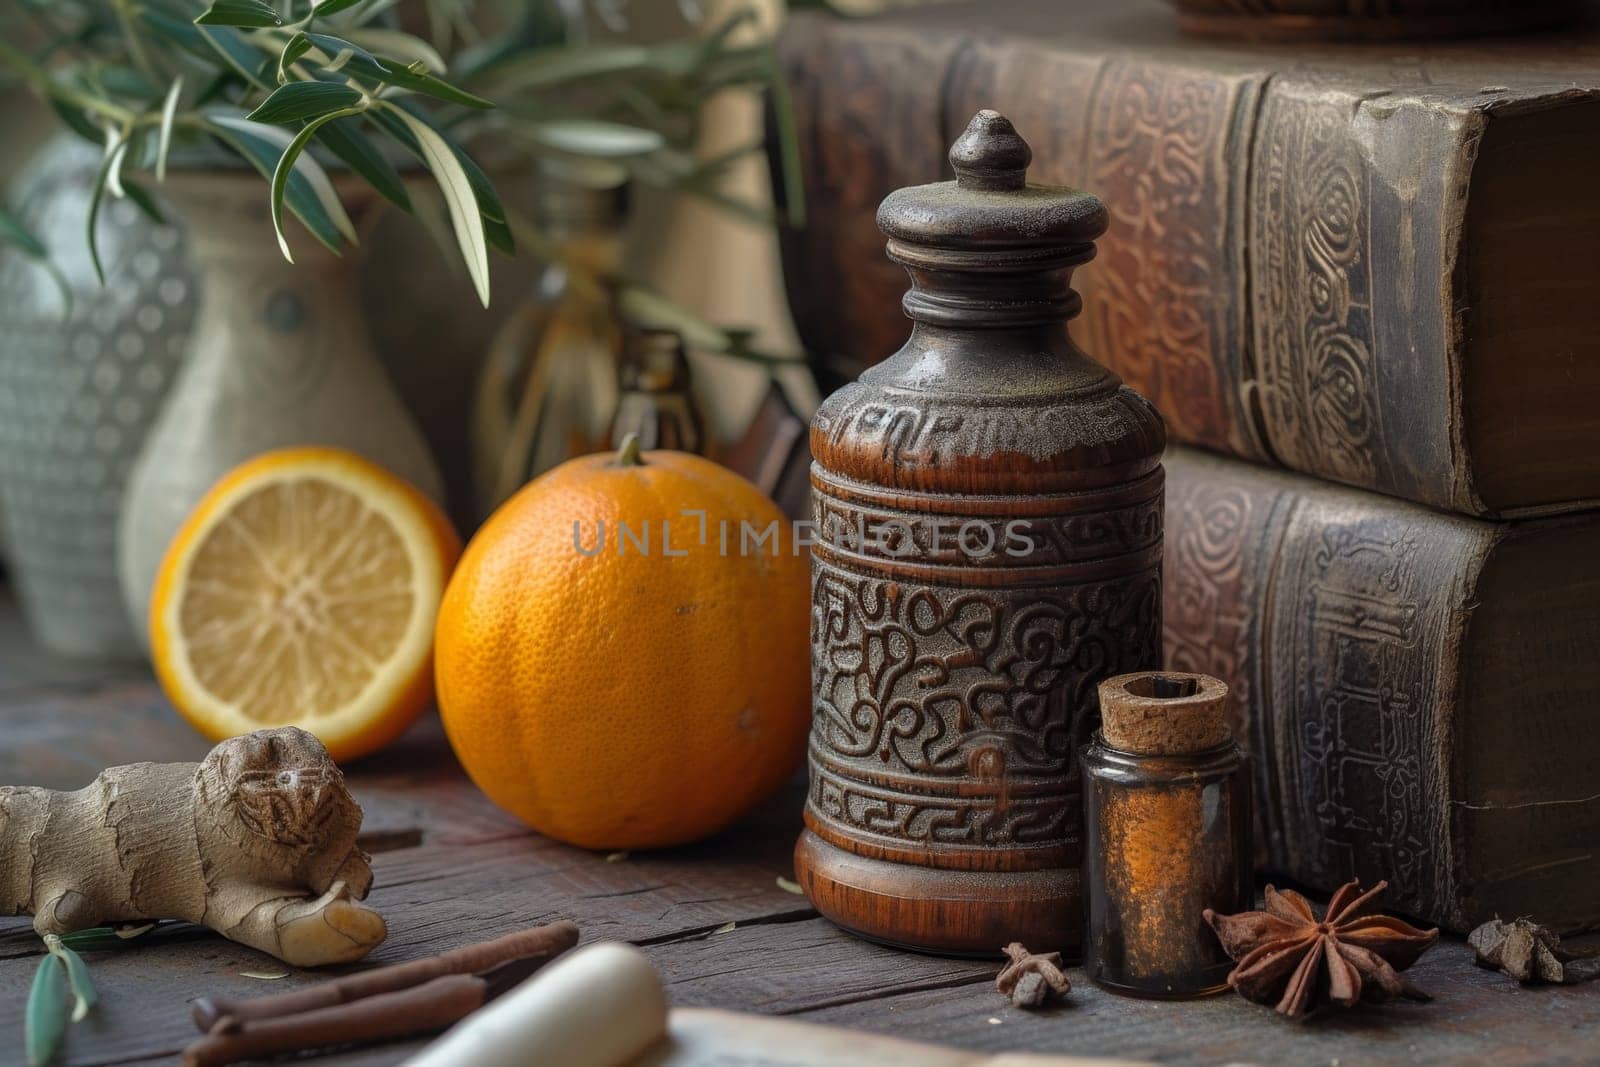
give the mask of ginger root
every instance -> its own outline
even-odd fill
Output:
[[[355,845],[363,814],[320,741],[302,729],[289,727],[260,731],[223,741],[200,763],[144,763],[108,768],[84,789],[69,793],[29,787],[0,787],[0,915],[32,914],[38,934],[63,934],[104,924],[178,918],[204,925],[233,940],[268,953],[291,965],[308,967],[358,960],[384,939],[388,928],[379,913],[358,903],[371,887],[370,858]]]

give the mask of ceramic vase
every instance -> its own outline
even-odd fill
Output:
[[[294,221],[287,221],[296,262],[286,262],[273,236],[266,185],[254,174],[215,171],[169,175],[167,183],[187,225],[192,253],[203,278],[203,293],[187,358],[133,471],[120,521],[119,567],[124,597],[142,639],[147,635],[149,601],[154,579],[172,536],[208,489],[234,466],[267,450],[314,443],[351,449],[395,472],[437,501],[442,498],[441,478],[423,439],[375,355],[359,297],[359,264],[354,251],[338,257],[316,244]],[[360,215],[372,202],[357,186],[339,189],[351,214]]]
[[[15,589],[31,629],[44,646],[60,654],[93,659],[134,658],[140,647],[119,593],[115,546],[117,522],[132,461],[144,441],[183,357],[193,318],[194,279],[179,230],[150,222],[130,201],[109,201],[102,212],[97,239],[108,279],[103,287],[95,276],[82,230],[102,152],[75,137],[64,135],[46,144],[19,176],[9,201],[29,231],[46,244],[72,295],[70,309],[47,270],[14,250],[0,256],[0,490],[0,521]]]

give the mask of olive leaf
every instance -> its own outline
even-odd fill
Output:
[[[163,102],[159,127],[156,162],[155,166],[157,180],[164,182],[177,106],[183,86],[183,78],[181,74],[174,78]]]
[[[389,160],[358,127],[354,120],[336,119],[317,129],[316,139],[355,172],[361,176],[381,195],[404,210],[412,211],[412,204],[400,175]]]
[[[194,19],[195,25],[207,25],[241,27],[274,27],[282,25],[283,20],[275,8],[264,0],[214,0],[210,8]]]
[[[314,16],[325,16],[335,14],[353,7],[363,0],[316,0],[313,11]]]
[[[88,973],[87,966],[77,952],[65,944],[59,935],[51,934],[45,936],[45,943],[50,953],[61,960],[66,970],[69,985],[76,1000],[71,1015],[71,1022],[81,1021],[99,1002],[98,993]]]
[[[227,145],[244,158],[269,181],[281,156],[281,149],[261,135],[260,131],[278,132],[274,128],[248,122],[241,117],[208,111],[205,119],[207,131]],[[307,176],[298,169],[288,178],[284,200],[292,212],[318,241],[335,253],[342,248],[342,235]]]
[[[8,211],[0,206],[0,238],[19,249],[31,258],[42,260],[47,258],[48,254],[46,247],[30,232],[22,224],[19,220]]]
[[[443,194],[454,231],[470,276],[482,306],[488,307],[490,298],[487,247],[483,219],[471,180],[452,149],[442,136],[410,112],[384,100],[378,104],[405,125]]]
[[[358,107],[347,107],[318,117],[307,123],[294,137],[285,148],[277,164],[270,181],[271,218],[280,249],[286,260],[293,263],[293,257],[282,228],[282,211],[285,189],[306,145],[322,126],[334,120],[358,114],[362,109]],[[351,238],[354,244],[354,234]]]
[[[70,312],[73,301],[72,289],[66,278],[50,258],[47,248],[14,216],[0,205],[0,242],[14,247],[25,256],[45,269],[61,294],[64,312]]]
[[[338,111],[350,109],[363,99],[363,93],[346,85],[315,81],[293,81],[278,87],[254,110],[245,117],[252,122],[272,124],[286,124],[319,117]]]
[[[97,224],[102,203],[110,188],[111,176],[118,170],[128,145],[127,138],[121,138],[107,152],[97,173],[92,189],[86,224],[91,262],[99,282],[103,285],[105,281],[104,271],[97,244]]]
[[[544,146],[585,156],[614,157],[647,154],[665,146],[665,138],[657,131],[616,122],[573,118],[530,123],[525,129],[528,136]]]
[[[25,1012],[24,1035],[25,1050],[29,1067],[44,1067],[55,1059],[65,1036],[70,1020],[64,964],[54,954],[46,953],[41,960],[31,988]]]
[[[345,31],[345,36],[372,52],[397,59],[402,67],[419,62],[429,71],[443,72],[448,69],[444,58],[428,43],[410,34],[381,27],[364,26]]]

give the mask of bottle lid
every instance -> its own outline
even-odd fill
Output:
[[[1233,738],[1227,716],[1228,686],[1217,678],[1201,674],[1156,671],[1125,674],[1100,682],[1099,695],[1102,720],[1101,735],[1107,746],[1139,755],[1174,755],[1196,753],[1219,747]]]
[[[606,170],[594,171],[554,158],[541,158],[536,166],[534,203],[535,217],[547,226],[569,230],[614,228],[620,225],[629,208],[631,191],[625,173],[615,174]]]
[[[1107,229],[1107,214],[1101,202],[1090,193],[1075,188],[1027,183],[1026,172],[1033,152],[1008,119],[992,109],[979,110],[948,154],[957,180],[897,189],[882,201],[877,216],[879,228],[893,240],[954,249],[1042,249],[1067,247],[1087,260],[1093,241]]]
[[[682,336],[675,331],[658,328],[632,328],[625,332],[619,372],[620,385],[623,390],[655,393],[684,391],[690,387],[690,372]]]

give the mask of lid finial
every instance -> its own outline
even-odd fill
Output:
[[[1032,159],[1031,149],[1006,117],[991,109],[984,109],[977,112],[964,132],[951,147],[948,158],[957,175],[960,187],[989,190],[1012,190],[1024,188],[1026,181],[1026,170]]]

